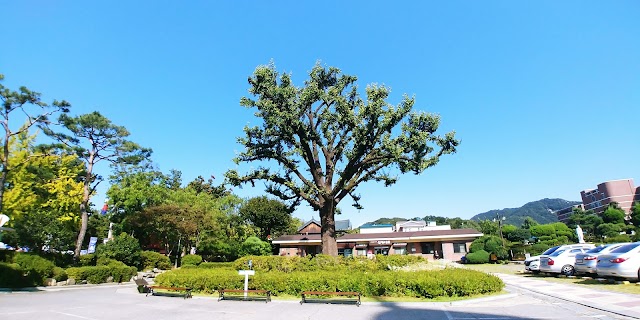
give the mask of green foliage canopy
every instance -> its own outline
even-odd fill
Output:
[[[274,170],[265,166],[260,166],[242,175],[237,170],[230,170],[225,177],[235,185],[261,180],[267,183],[267,191],[285,201],[292,200],[294,205],[304,200],[314,209],[320,212],[322,231],[322,250],[324,254],[337,255],[335,227],[335,211],[338,204],[347,197],[351,197],[356,207],[360,208],[360,197],[356,192],[358,185],[371,180],[381,182],[388,186],[396,182],[397,178],[388,168],[397,167],[400,173],[412,172],[418,174],[438,163],[440,156],[455,152],[459,143],[454,137],[454,131],[438,137],[435,133],[440,123],[439,116],[423,112],[411,113],[415,100],[406,96],[399,105],[394,106],[386,102],[390,92],[387,87],[376,85],[367,86],[365,99],[361,98],[356,85],[357,77],[343,74],[335,67],[324,68],[318,64],[311,70],[303,88],[294,86],[289,74],[279,74],[273,65],[258,67],[249,79],[250,91],[258,99],[242,98],[241,105],[258,110],[255,115],[262,120],[262,125],[245,127],[245,136],[238,141],[246,148],[237,156],[235,162],[268,162],[277,164],[280,170]]]

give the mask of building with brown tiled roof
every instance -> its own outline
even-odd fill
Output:
[[[445,226],[440,226],[431,230],[402,232],[404,231],[373,233],[347,234],[337,237],[338,253],[345,256],[371,256],[377,254],[391,255],[396,254],[403,254],[418,255],[428,259],[442,258],[458,262],[466,254],[471,243],[484,234],[474,229],[458,229],[442,228]],[[272,241],[279,247],[279,254],[285,256],[303,256],[321,253],[321,237],[319,233],[304,233],[306,234],[284,235]]]

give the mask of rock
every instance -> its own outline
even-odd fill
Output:
[[[73,278],[69,278],[67,281],[67,285],[74,285],[76,284],[76,280]]]
[[[67,285],[67,281],[59,281],[58,283],[57,281],[57,286],[65,286]]]
[[[79,283],[82,284],[87,284],[88,283],[87,280],[83,280]]]
[[[56,280],[52,278],[47,278],[45,281],[45,286],[55,286],[56,284]]]
[[[114,279],[113,276],[109,276],[106,280],[107,283],[112,283]]]

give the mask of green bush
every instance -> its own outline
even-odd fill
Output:
[[[102,257],[98,258],[96,262],[96,266],[116,266],[120,267],[122,266],[126,266],[126,264],[124,262],[116,260],[109,258]]]
[[[253,236],[246,239],[242,244],[240,250],[241,255],[267,256],[272,254],[272,249],[270,243],[261,240],[257,237]]]
[[[103,245],[99,245],[96,249],[96,255],[100,258],[107,258],[117,260],[122,262],[129,266],[133,266],[137,267],[141,266],[142,259],[141,254],[141,249],[137,239],[124,233],[123,233],[112,240]]]
[[[43,285],[46,279],[51,277],[53,275],[54,263],[39,256],[33,254],[21,253],[15,256],[15,261],[22,269],[26,274],[27,277],[36,285]]]
[[[142,259],[142,265],[144,270],[148,270],[156,268],[163,270],[168,270],[172,268],[172,266],[169,257],[166,256],[157,252],[151,251],[144,251],[141,253]]]
[[[421,262],[425,262],[425,259],[419,256],[405,255],[376,255],[376,261],[380,267],[378,268],[383,269],[390,267],[388,266],[395,267],[401,267]]]
[[[233,269],[234,263],[232,262],[204,262],[200,264],[199,263],[198,268],[211,269]]]
[[[14,257],[16,254],[16,252],[12,250],[0,250],[0,262],[9,263],[13,263],[14,261]]]
[[[273,271],[289,272],[302,271],[328,271],[326,270],[338,271],[363,272],[367,271],[386,270],[390,267],[401,267],[420,262],[426,262],[422,257],[405,255],[387,256],[377,254],[376,259],[372,259],[357,257],[330,256],[319,254],[314,256],[309,255],[305,257],[291,256],[246,256],[238,259],[232,264],[236,270],[248,269],[248,261],[252,260],[253,269],[260,272]]]
[[[539,255],[551,247],[553,247],[552,246],[542,243],[537,243],[535,244],[534,244],[528,248],[528,252],[533,256],[534,255]]]
[[[484,250],[480,250],[478,251],[466,254],[466,262],[472,264],[476,264],[489,263],[490,253]]]
[[[68,279],[68,276],[66,272],[63,268],[59,267],[55,267],[53,270],[53,273],[52,278],[56,280],[57,281],[64,281]]]
[[[182,266],[189,265],[198,266],[201,262],[202,264],[202,257],[199,255],[194,254],[191,254],[183,256],[181,260]]]
[[[87,254],[85,255],[81,255],[79,258],[79,265],[82,266],[95,266],[97,262],[97,258],[95,254]]]
[[[121,265],[111,264],[113,265],[91,266],[68,268],[66,271],[69,278],[73,278],[77,281],[87,280],[88,283],[98,284],[106,282],[109,277],[113,277],[113,282],[126,282],[137,273],[137,269],[134,267],[130,267],[125,265]]]
[[[331,271],[299,272],[286,273],[277,271],[267,272],[257,272],[250,282],[249,289],[270,290],[273,295],[298,295],[303,291],[356,291],[365,296],[407,296],[427,298],[446,297],[461,297],[501,291],[505,284],[497,277],[477,271],[464,269],[449,268],[443,270],[423,272],[383,271],[351,273],[347,272],[336,273]],[[179,286],[192,287],[195,292],[211,293],[219,289],[243,289],[243,277],[233,270],[192,268],[175,270],[161,274],[154,280],[157,284],[167,286]]]
[[[631,238],[630,235],[625,234],[621,234],[613,237],[607,237],[605,240],[606,243],[618,243],[631,242]]]
[[[73,253],[51,252],[46,252],[44,253],[39,253],[40,256],[48,260],[53,262],[55,266],[61,267],[63,268],[68,267],[74,264],[74,257]]]
[[[17,264],[12,264],[8,263],[0,262],[0,287],[9,288],[17,288],[33,286],[36,285],[30,281],[24,275],[24,270]]]

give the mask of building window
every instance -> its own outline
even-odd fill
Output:
[[[358,248],[356,251],[357,256],[366,256],[366,248]]]
[[[453,243],[454,253],[466,253],[466,243],[462,242],[463,243]]]
[[[434,252],[434,248],[433,243],[421,243],[421,247],[423,255],[424,254],[433,254]]]
[[[399,255],[403,255],[407,253],[406,251],[406,247],[394,247],[394,254]]]
[[[348,257],[352,255],[352,249],[348,248],[343,248],[345,249],[338,249],[338,255],[345,256],[343,257]]]

